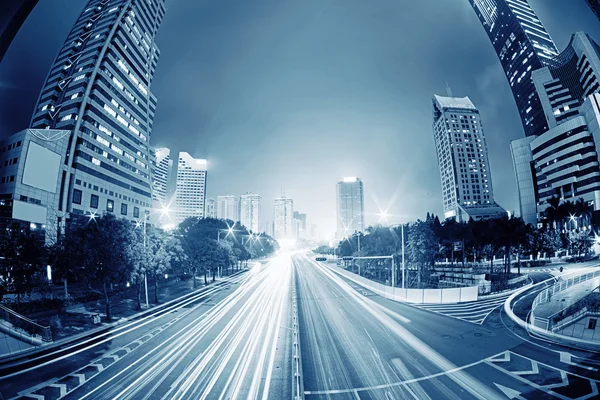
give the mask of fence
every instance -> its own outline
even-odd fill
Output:
[[[0,329],[5,333],[18,339],[34,345],[40,345],[44,342],[51,342],[52,340],[51,328],[40,325],[34,321],[13,311],[5,306],[0,304]]]
[[[555,294],[565,290],[575,285],[595,278],[600,277],[600,269],[596,269],[595,271],[590,272],[575,276],[562,281],[557,283],[550,287],[542,291],[537,295],[532,304],[532,310],[534,310],[538,304],[549,302],[552,297]]]
[[[382,296],[396,301],[420,304],[431,303],[455,303],[472,301],[476,301],[478,297],[478,286],[465,287],[445,289],[405,289],[389,286],[375,282],[341,268],[328,266],[333,271]]]

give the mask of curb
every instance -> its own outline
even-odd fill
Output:
[[[600,351],[600,342],[592,342],[585,340],[566,336],[547,331],[533,325],[528,322],[521,319],[512,311],[511,304],[517,296],[527,291],[528,290],[555,279],[553,277],[548,279],[522,288],[508,297],[504,304],[504,310],[511,320],[527,331],[530,336],[532,336],[532,332],[537,337],[561,345],[588,351]]]

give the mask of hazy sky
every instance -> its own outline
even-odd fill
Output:
[[[503,207],[515,211],[519,208],[508,142],[524,135],[511,92],[493,48],[467,0],[212,0],[167,0],[167,13],[157,40],[162,53],[151,89],[159,99],[151,144],[209,159],[208,197],[252,191],[263,196],[263,219],[272,220],[272,200],[283,192],[294,199],[295,210],[307,213],[308,224],[318,224],[321,235],[335,231],[335,183],[345,176],[360,176],[364,182],[367,223],[377,222],[378,207],[389,208],[389,213],[422,219],[427,211],[442,214],[441,187],[432,131],[431,98],[434,93],[444,94],[447,81],[455,96],[469,96],[480,111],[489,148],[492,177],[496,200]],[[6,136],[26,127],[47,71],[82,7],[81,0],[40,0],[0,65],[0,135]],[[582,29],[600,42],[600,24],[583,0],[529,0],[560,49],[567,44],[572,33]]]

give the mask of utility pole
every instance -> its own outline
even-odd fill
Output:
[[[147,264],[146,266],[144,275],[145,291],[146,308],[149,308],[148,292],[147,275]],[[147,214],[145,210],[144,212],[144,216],[143,233],[143,237],[144,253],[146,253],[146,234]]]
[[[395,287],[396,275],[396,269],[394,256],[392,256],[392,287]]]
[[[404,224],[402,224],[401,226],[401,230],[402,250],[402,289],[406,288],[405,287],[405,253],[404,234]]]

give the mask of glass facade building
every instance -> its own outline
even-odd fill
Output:
[[[342,238],[353,234],[356,232],[361,232],[365,229],[364,214],[364,196],[363,183],[360,178],[354,177],[345,177],[343,180],[337,183],[337,237]]]
[[[526,0],[469,0],[485,30],[497,54],[511,88],[520,116],[526,136],[539,135],[549,129],[544,116],[540,102],[531,78],[532,71],[541,68],[557,55],[558,51],[553,41],[534,11]]]
[[[137,221],[142,213],[148,213],[152,203],[150,139],[157,101],[150,88],[159,57],[159,51],[154,40],[165,13],[165,0],[90,0],[79,17],[58,54],[47,76],[34,110],[31,122],[31,128],[67,130],[71,132],[64,162],[67,167],[60,178],[60,199],[58,207],[65,217],[76,215],[91,215],[108,212]]]
[[[294,239],[294,221],[293,216],[294,210],[293,201],[291,198],[283,197],[274,199],[274,213],[273,234],[275,239]]]

